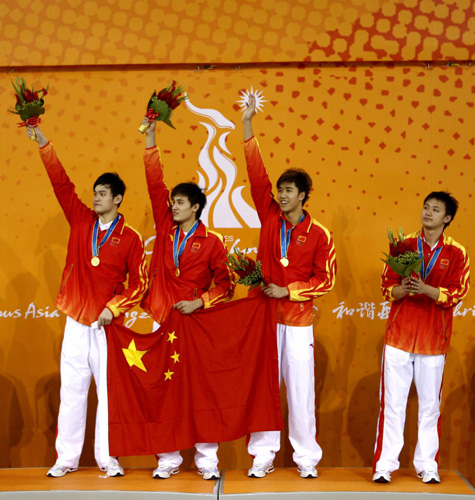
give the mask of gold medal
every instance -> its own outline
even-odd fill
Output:
[[[284,257],[280,259],[280,261],[283,266],[283,267],[287,267],[289,264],[289,260],[285,257]]]
[[[175,269],[175,273],[176,277],[179,277],[180,275],[180,271],[178,267]]]
[[[91,265],[95,267],[99,266],[100,262],[100,261],[99,257],[95,256],[93,257],[92,257],[91,261]]]

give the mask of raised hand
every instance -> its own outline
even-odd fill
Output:
[[[252,119],[256,112],[256,101],[255,96],[251,94],[249,97],[249,103],[243,114],[242,120],[243,122],[244,140],[246,141],[252,138],[254,134],[252,127]]]
[[[48,141],[38,126],[34,128],[30,126],[26,126],[26,133],[29,138],[36,141],[39,145],[40,147],[44,147],[48,142]]]
[[[249,102],[243,114],[242,119],[243,122],[250,121],[256,113],[256,99],[254,95],[250,93],[249,98]]]

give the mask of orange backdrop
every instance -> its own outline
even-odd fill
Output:
[[[21,73],[28,82],[50,86],[42,128],[57,150],[83,201],[90,202],[93,180],[105,170],[118,170],[129,186],[122,209],[128,221],[142,233],[151,251],[154,231],[142,164],[144,138],[136,131],[150,93],[175,79],[186,85],[191,105],[178,108],[173,119],[178,132],[161,125],[159,136],[169,186],[183,179],[203,180],[210,189],[209,226],[225,234],[229,247],[256,248],[258,236],[242,150],[240,99],[244,90],[262,91],[264,109],[255,117],[255,129],[273,182],[287,166],[302,166],[310,172],[315,184],[308,206],[310,213],[333,232],[337,250],[338,274],[335,290],[315,303],[316,360],[319,437],[324,451],[323,466],[371,466],[378,410],[379,368],[387,308],[379,294],[380,254],[387,249],[386,229],[402,226],[409,232],[419,228],[422,199],[431,190],[448,189],[460,200],[460,211],[448,232],[471,252],[475,244],[472,223],[475,144],[473,128],[474,70],[467,65],[443,66],[437,64],[376,62],[333,64],[304,61],[311,52],[302,37],[323,11],[309,2],[263,2],[234,50],[233,34],[224,28],[227,51],[210,34],[208,58],[200,59],[200,29],[189,32],[185,51],[180,49],[186,19],[207,19],[214,35],[229,16],[235,32],[247,16],[245,8],[256,4],[225,1],[214,7],[156,0],[154,9],[166,12],[173,39],[165,50],[159,42],[142,54],[134,45],[124,52],[138,19],[142,17],[141,32],[149,35],[145,18],[151,16],[150,3],[121,1],[116,8],[72,1],[26,4],[19,17],[20,2],[3,3],[2,72],[0,76],[0,99],[2,142],[0,180],[1,193],[0,368],[0,467],[48,466],[54,462],[54,434],[59,403],[59,358],[64,320],[53,306],[65,258],[68,227],[53,194],[35,146],[16,125],[16,117],[7,113],[14,103],[7,65],[20,64],[27,66],[87,63],[90,67],[23,68]],[[445,374],[440,467],[457,469],[475,481],[475,334],[475,304],[471,293],[456,311],[453,338]],[[435,59],[470,58],[473,44],[463,30],[473,22],[472,2],[435,2],[431,20],[441,19],[444,34],[433,38],[421,32],[422,43],[435,44]],[[396,15],[385,2],[353,2],[329,2],[324,11],[334,16],[335,28],[319,23],[336,45],[335,30],[344,30],[344,16],[356,9],[359,21],[352,21],[352,29],[382,14],[393,19],[385,44],[393,41]],[[314,60],[367,59],[414,59],[424,51],[411,52],[408,37],[400,39],[396,57],[373,52],[367,43],[347,53],[313,50]],[[220,446],[221,465],[225,468],[244,468],[250,464],[243,440]],[[411,392],[408,408],[407,444],[401,458],[403,467],[411,466],[416,437],[417,401]],[[431,2],[392,2],[411,14],[415,22]],[[145,333],[152,323],[137,310],[127,318],[130,326]],[[286,19],[272,53],[262,40],[272,36],[277,14]],[[192,66],[158,67],[154,65],[110,67],[110,63],[195,62]],[[93,465],[92,426],[88,431],[81,465]],[[276,466],[292,466],[290,445],[285,438]],[[203,69],[203,60],[259,64]],[[123,459],[124,465],[154,465],[152,457]],[[450,47],[445,39],[454,25],[460,34]],[[289,21],[297,7],[306,11],[302,22]],[[252,41],[251,27],[261,27],[261,41]],[[109,58],[106,38],[113,44],[116,58]],[[192,465],[192,452],[186,452],[185,466]],[[375,41],[376,34],[369,26],[365,32]],[[362,3],[373,10],[364,17]],[[87,47],[90,40],[100,44],[93,50]],[[75,60],[74,44],[81,45]],[[93,417],[94,396],[88,416]],[[118,14],[126,12],[125,25]],[[11,51],[3,50],[10,39]],[[334,6],[346,5],[343,13]],[[299,35],[291,30],[298,23]],[[101,15],[104,28],[97,27]],[[297,61],[279,65],[280,60]]]

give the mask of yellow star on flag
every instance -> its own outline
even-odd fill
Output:
[[[174,360],[175,364],[176,362],[180,362],[179,358],[180,354],[176,353],[176,352],[175,350],[174,355],[170,356]]]
[[[165,377],[165,380],[171,380],[171,376],[175,373],[169,370],[168,371],[164,373]]]
[[[172,332],[167,335],[169,335],[168,342],[169,340],[172,344],[173,342],[177,337],[175,336],[175,332]]]
[[[132,340],[127,349],[124,348],[122,349],[125,357],[130,367],[136,366],[140,369],[146,372],[147,371],[141,359],[148,351],[137,351],[135,344],[135,340]]]

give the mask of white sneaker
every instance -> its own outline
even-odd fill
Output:
[[[120,477],[124,476],[124,471],[117,460],[111,460],[105,469],[107,478],[108,477]]]
[[[217,467],[213,467],[215,468],[204,468],[198,469],[198,474],[202,475],[205,480],[215,479],[219,479],[220,477],[220,473]]]
[[[71,468],[66,466],[58,465],[60,464],[56,464],[47,472],[47,476],[56,478],[65,476],[67,473],[77,471],[77,468]]]
[[[265,477],[265,475],[274,472],[274,467],[272,462],[264,464],[253,464],[253,466],[249,469],[248,473],[248,477],[261,478]]]
[[[422,478],[422,482],[427,484],[431,483],[432,484],[441,483],[439,475],[437,471],[429,470],[425,470],[421,472],[418,475],[419,478]]]
[[[388,471],[382,470],[380,471],[376,471],[373,476],[372,480],[374,481],[372,482],[385,483],[389,483],[391,480],[391,473]]]
[[[300,465],[302,466],[298,466],[298,472],[300,473],[300,477],[305,478],[316,478],[319,476],[318,475],[316,467],[309,465],[311,466],[304,466]]]
[[[164,464],[162,464],[153,471],[153,478],[168,479],[171,475],[180,473],[179,472],[179,467],[174,467]]]

